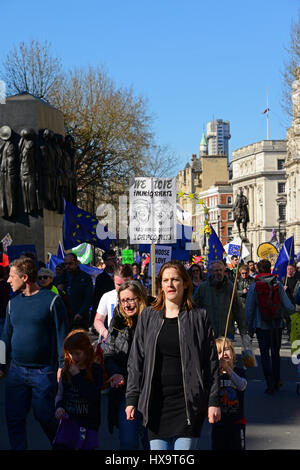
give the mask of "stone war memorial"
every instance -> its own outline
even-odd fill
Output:
[[[76,206],[76,183],[75,152],[73,138],[69,135],[64,135],[64,118],[62,112],[53,107],[46,102],[27,93],[7,97],[5,104],[0,104],[0,241],[9,233],[14,245],[34,244],[40,261],[47,261],[48,252],[56,254],[59,240],[62,240],[62,227],[65,199]]]

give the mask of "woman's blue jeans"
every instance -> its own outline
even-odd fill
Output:
[[[9,369],[5,382],[6,395],[5,400],[5,408],[9,439],[12,450],[27,450],[26,418],[31,406],[35,417],[52,444],[58,425],[55,415],[55,397],[57,388],[56,371],[53,366],[48,366],[38,369],[19,366],[12,362]]]
[[[150,440],[150,449],[153,450],[197,450],[199,443],[199,438],[176,437],[172,438],[164,439],[158,439]]]

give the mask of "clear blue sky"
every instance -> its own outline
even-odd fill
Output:
[[[233,150],[266,138],[266,116],[261,113],[266,107],[266,95],[268,91],[270,112],[270,139],[284,139],[286,135],[287,119],[281,108],[282,74],[292,19],[297,19],[300,5],[298,0],[234,0],[205,2],[201,0],[84,0],[52,0],[48,2],[14,0],[6,3],[2,8],[0,60],[12,46],[31,39],[48,40],[51,44],[53,54],[60,57],[65,69],[77,66],[103,65],[111,78],[120,86],[132,86],[136,95],[144,95],[148,101],[148,111],[154,115],[153,127],[158,144],[169,146],[177,158],[177,169],[183,168],[193,153],[198,154],[202,130],[208,121],[219,118],[231,121],[230,155]]]

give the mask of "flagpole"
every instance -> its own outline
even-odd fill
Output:
[[[231,299],[229,309],[228,311],[226,324],[224,336],[224,341],[223,346],[222,357],[224,354],[225,345],[228,329],[229,321],[233,303],[236,287],[237,283],[238,273],[241,256],[242,250],[243,240],[241,240],[240,250],[238,260],[233,287]]]
[[[268,98],[268,92],[267,94],[267,140],[269,140],[269,113]]]
[[[288,264],[290,264],[291,254],[292,249],[294,242],[294,233],[293,236],[292,242],[290,247],[289,260]],[[287,286],[287,274],[286,272],[285,282],[284,286]]]
[[[156,297],[156,272],[155,253],[155,244],[152,243],[151,246],[151,267],[152,285],[152,296],[155,297]]]

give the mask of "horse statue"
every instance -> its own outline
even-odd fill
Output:
[[[247,197],[243,194],[243,190],[241,188],[240,191],[236,198],[236,199],[233,206],[234,216],[234,220],[237,226],[239,235],[242,239],[240,224],[241,226],[241,223],[244,231],[244,238],[247,239],[247,225],[249,221],[248,205],[248,201]]]

